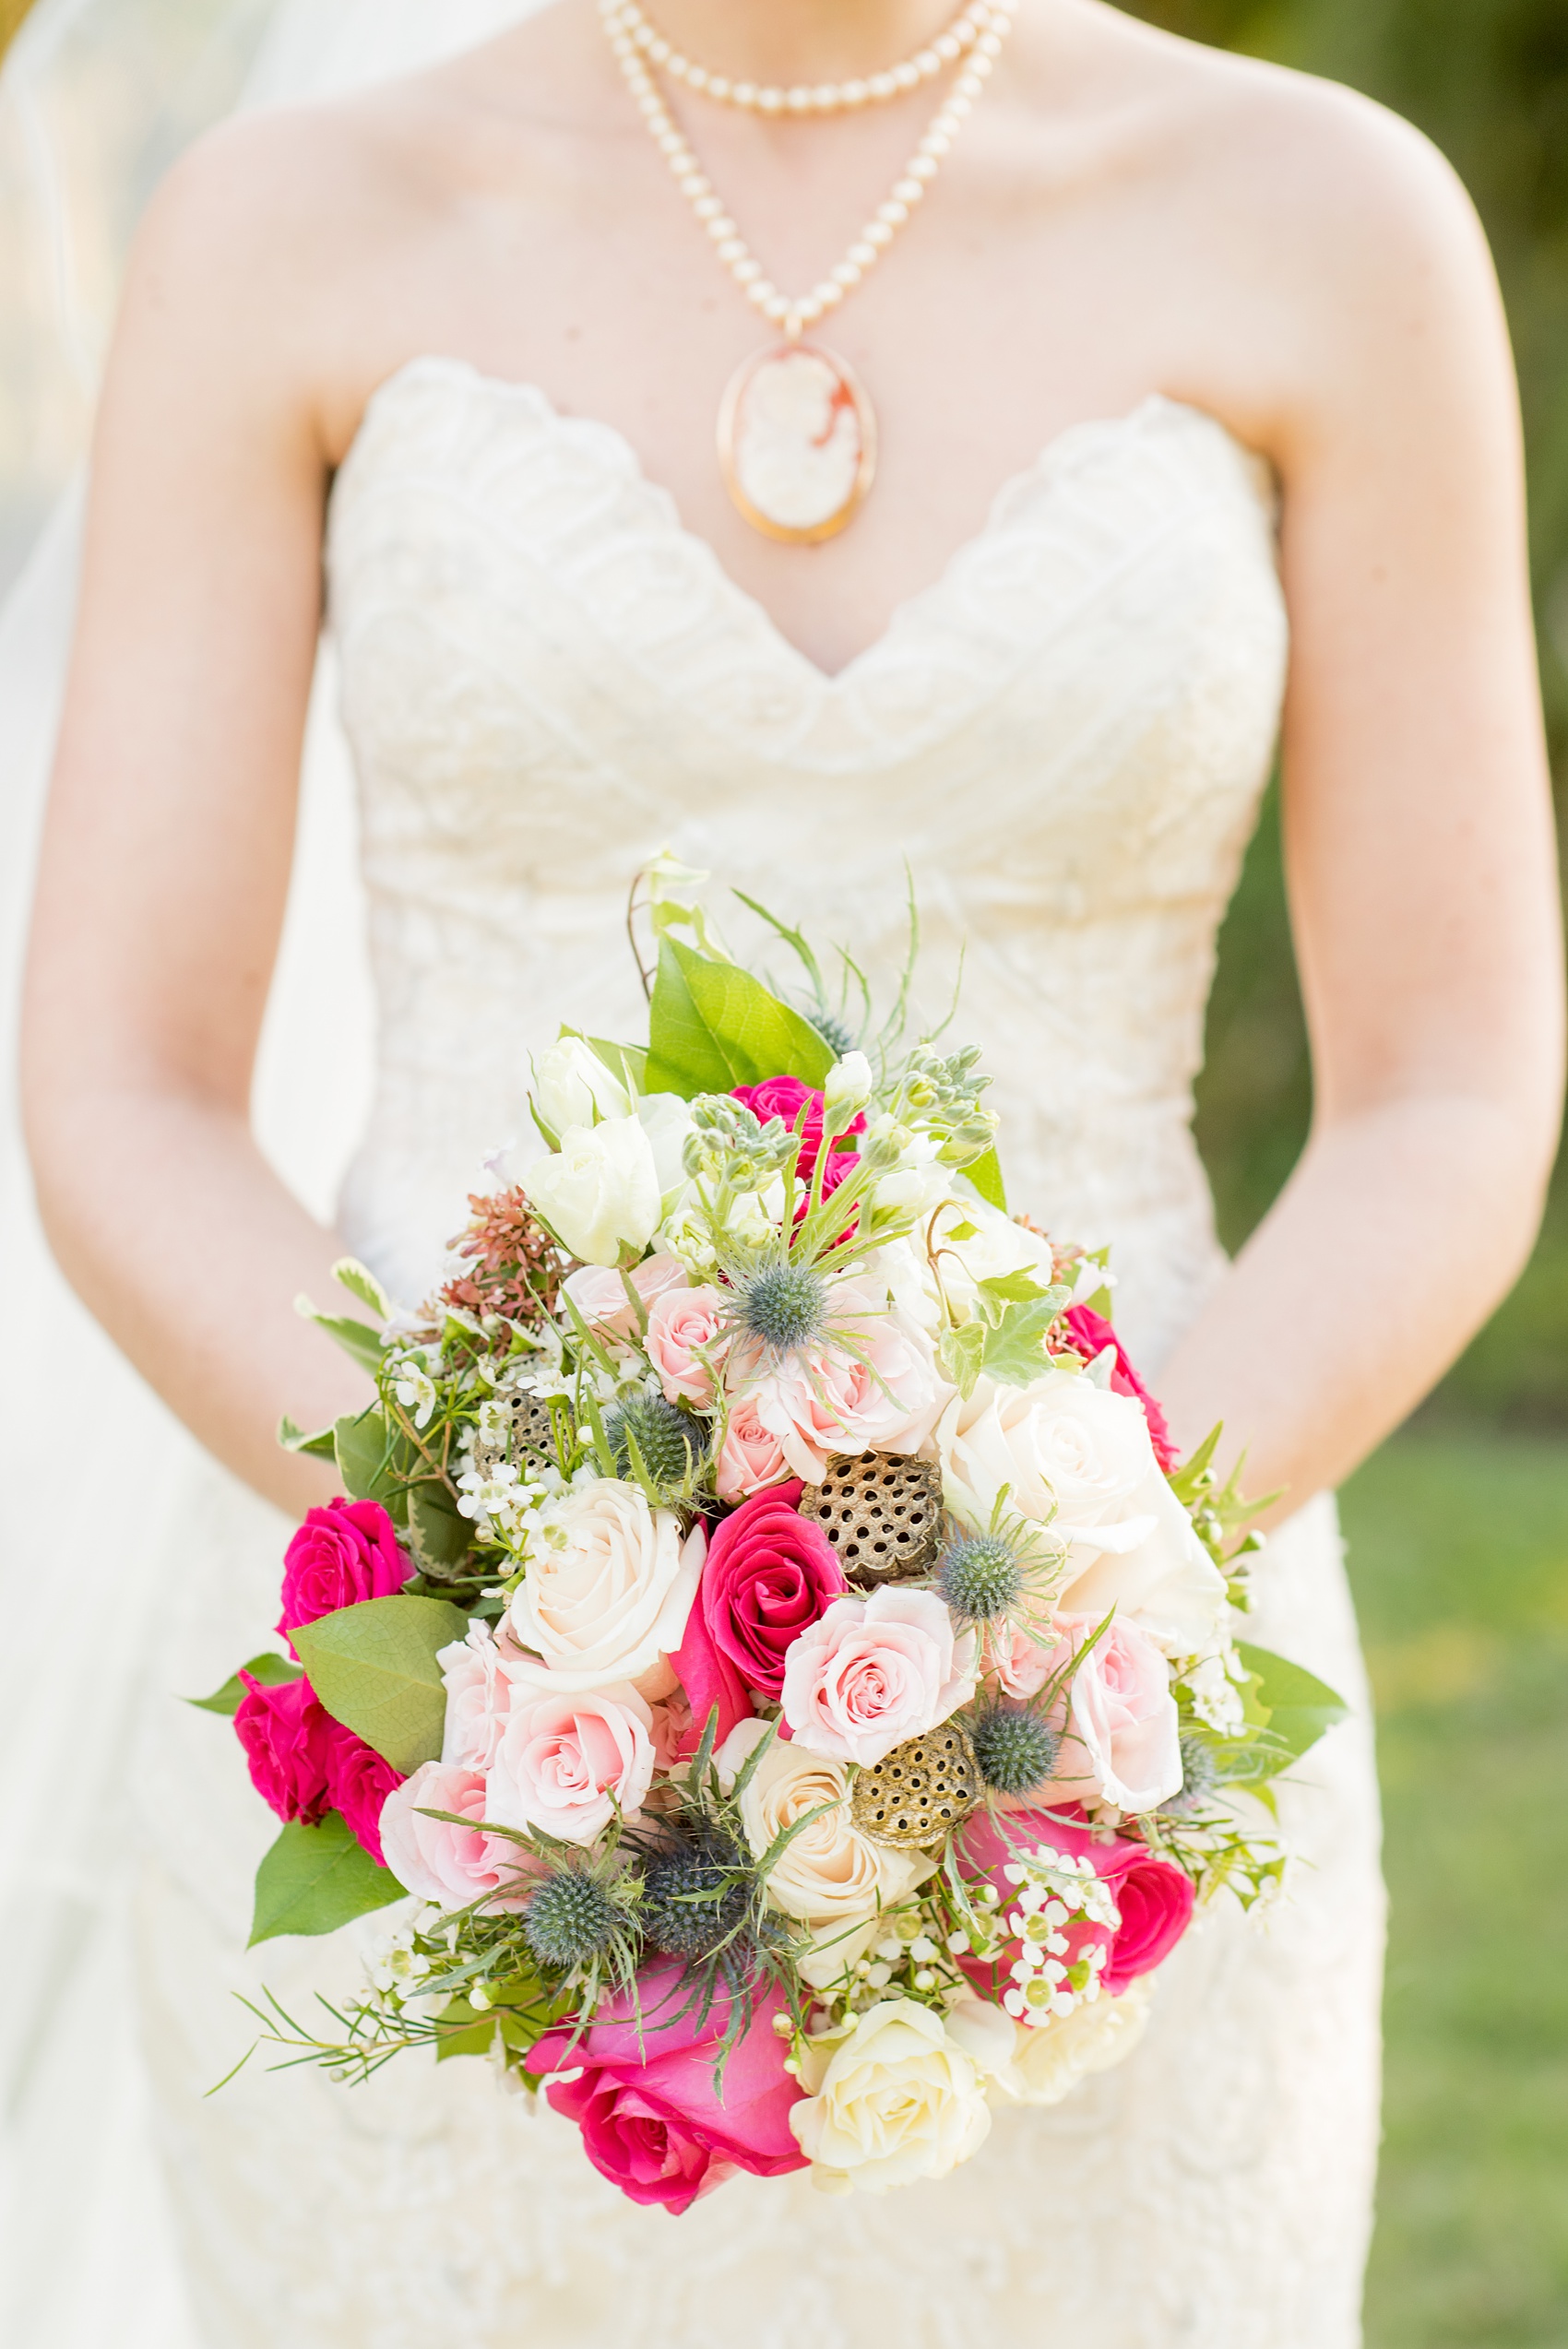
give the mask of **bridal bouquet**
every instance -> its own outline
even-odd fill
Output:
[[[1235,1539],[1241,1504],[1209,1466],[1214,1439],[1182,1465],[1110,1321],[1107,1263],[1007,1214],[977,1055],[906,1038],[904,998],[882,1031],[850,1027],[805,939],[775,924],[804,967],[803,1010],[729,957],[667,859],[651,876],[658,956],[646,1047],[567,1033],[536,1062],[531,1102],[544,1153],[479,1196],[431,1301],[400,1312],[358,1263],[337,1274],[375,1321],[315,1316],[374,1373],[373,1407],[291,1447],[335,1461],[347,1496],[310,1511],[285,1556],[279,1652],[255,1658],[208,1705],[232,1714],[257,1789],[285,1823],[258,1873],[254,1938],[327,1931],[396,1902],[360,1997],[316,2036],[275,2008],[267,2035],[351,2079],[411,2046],[484,2056],[578,2124],[589,2160],[634,2199],[678,2212],[738,2170],[872,2191],[944,2174],[977,2150],[997,2104],[1053,2102],[1134,2046],[1157,1968],[1222,1887],[1249,1904],[1277,1882],[1285,1857],[1245,1808],[1340,1712],[1322,1683],[1235,1637],[1253,1537]]]

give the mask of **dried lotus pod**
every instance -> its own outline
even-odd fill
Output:
[[[869,1452],[857,1456],[831,1460],[821,1483],[804,1491],[799,1512],[820,1524],[848,1579],[867,1587],[920,1577],[931,1570],[940,1547],[943,1517],[941,1470],[937,1462],[905,1455]]]
[[[872,1842],[904,1848],[937,1845],[976,1809],[980,1799],[980,1781],[972,1742],[961,1722],[954,1717],[920,1738],[897,1745],[880,1762],[858,1770],[851,1793],[852,1823]]]
[[[529,1391],[514,1391],[497,1395],[494,1402],[508,1422],[506,1440],[499,1444],[475,1442],[474,1462],[481,1474],[488,1477],[499,1464],[517,1461],[520,1453],[527,1450],[554,1457],[554,1429],[550,1401]]]

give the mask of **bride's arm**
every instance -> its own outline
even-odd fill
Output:
[[[1249,1451],[1248,1489],[1289,1489],[1284,1512],[1346,1475],[1421,1398],[1517,1276],[1536,1230],[1558,1127],[1562,1050],[1557,870],[1531,628],[1517,399],[1491,264],[1467,206],[1443,169],[1402,129],[1372,160],[1361,248],[1330,245],[1320,292],[1325,326],[1300,407],[1279,420],[1286,495],[1283,559],[1294,647],[1284,738],[1284,824],[1290,905],[1313,1052],[1315,1110],[1309,1145],[1289,1183],[1160,1379],[1179,1434],[1190,1443],[1218,1418]]]
[[[307,352],[319,327],[303,269],[283,276],[283,241],[259,235],[243,152],[239,160],[196,159],[143,232],[108,376],[96,444],[79,624],[44,847],[31,950],[24,1036],[24,1107],[42,1213],[58,1260],[93,1312],[197,1437],[248,1481],[289,1507],[324,1497],[330,1472],[279,1452],[272,1437],[281,1410],[316,1425],[364,1400],[366,1382],[291,1310],[302,1288],[327,1303],[338,1245],[291,1197],[259,1155],[247,1121],[252,1066],[280,926],[292,845],[296,775],[319,620],[320,536],[327,470]]]

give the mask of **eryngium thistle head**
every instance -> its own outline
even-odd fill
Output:
[[[652,1857],[645,1869],[644,1894],[637,1915],[646,1941],[662,1953],[690,1962],[700,1962],[743,1926],[750,1904],[747,1884],[734,1874],[746,1861],[737,1846],[711,1849],[684,1848]]]
[[[565,1869],[543,1879],[530,1897],[523,1917],[524,1936],[534,1956],[544,1966],[567,1969],[587,1963],[608,1948],[628,1920],[597,1880],[576,1869]]]
[[[1055,1768],[1060,1742],[1058,1734],[1036,1713],[998,1704],[987,1708],[968,1724],[979,1770],[984,1783],[995,1792],[1014,1797],[1028,1795],[1051,1775]]]
[[[1027,1570],[1014,1544],[1003,1534],[990,1531],[980,1534],[956,1533],[949,1541],[937,1565],[936,1577],[939,1593],[953,1614],[961,1620],[977,1623],[992,1621],[1016,1606],[1027,1584]]]
[[[789,1354],[823,1335],[827,1317],[827,1287],[821,1275],[808,1265],[785,1262],[746,1278],[740,1294],[739,1313],[740,1326],[776,1355]]]
[[[803,1017],[840,1060],[856,1048],[860,1039],[844,1019],[823,1006],[814,1004],[804,1007]]]
[[[680,1489],[695,1466],[706,1448],[704,1424],[656,1394],[631,1394],[604,1416],[605,1436],[618,1473],[624,1477],[632,1473],[631,1447],[634,1441],[647,1476],[660,1490]]]
[[[1160,1812],[1179,1817],[1201,1810],[1212,1797],[1218,1784],[1219,1774],[1214,1752],[1201,1738],[1185,1735],[1179,1740],[1184,1783],[1180,1790],[1158,1806]]]

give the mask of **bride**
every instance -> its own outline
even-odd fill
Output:
[[[742,2179],[671,2228],[588,2171],[565,2127],[500,2095],[481,2066],[403,2067],[355,2093],[257,2066],[206,2098],[244,2044],[233,1988],[301,2002],[352,1985],[352,1952],[303,1941],[245,1957],[246,1881],[267,1829],[229,1740],[174,1702],[267,1641],[285,1520],[331,1486],[272,1434],[358,1406],[356,1378],[291,1311],[348,1246],[415,1299],[488,1149],[520,1133],[528,1056],[563,1019],[633,1033],[640,1002],[619,927],[630,876],[661,845],[890,968],[909,860],[937,1002],[968,945],[960,1026],[995,1071],[1016,1199],[1065,1233],[1114,1246],[1120,1324],[1189,1443],[1221,1417],[1278,1524],[1259,1578],[1259,1638],[1361,1691],[1330,1490],[1418,1401],[1514,1278],[1529,1245],[1556,1131],[1560,1048],[1554,863],[1532,655],[1515,387],[1488,255],[1453,176],[1415,133],[1345,91],[1180,42],[1087,0],[655,0],[651,9],[563,0],[453,60],[335,102],[248,115],[200,143],[167,179],[139,234],[98,421],[77,634],[39,884],[25,1027],[24,1098],[40,1203],[54,1251],[81,1298],[218,1463],[192,1482],[159,1577],[156,1685],[135,1750],[140,2033],[194,2337],[210,2349],[829,2346],[1347,2349],[1355,2342],[1374,2161],[1381,1900],[1365,1701],[1284,1794],[1297,1888],[1266,1926],[1217,1914],[1169,1966],[1143,2046],[1063,2108],[1005,2116],[967,2170],[882,2202]],[[252,1070],[290,876],[302,734],[323,619],[335,641],[357,778],[379,1032],[374,1102],[329,1233],[282,1187],[250,1131]],[[1284,1196],[1233,1266],[1220,1258],[1188,1122],[1215,940],[1283,715],[1290,895],[1315,1062],[1313,1135]]]

